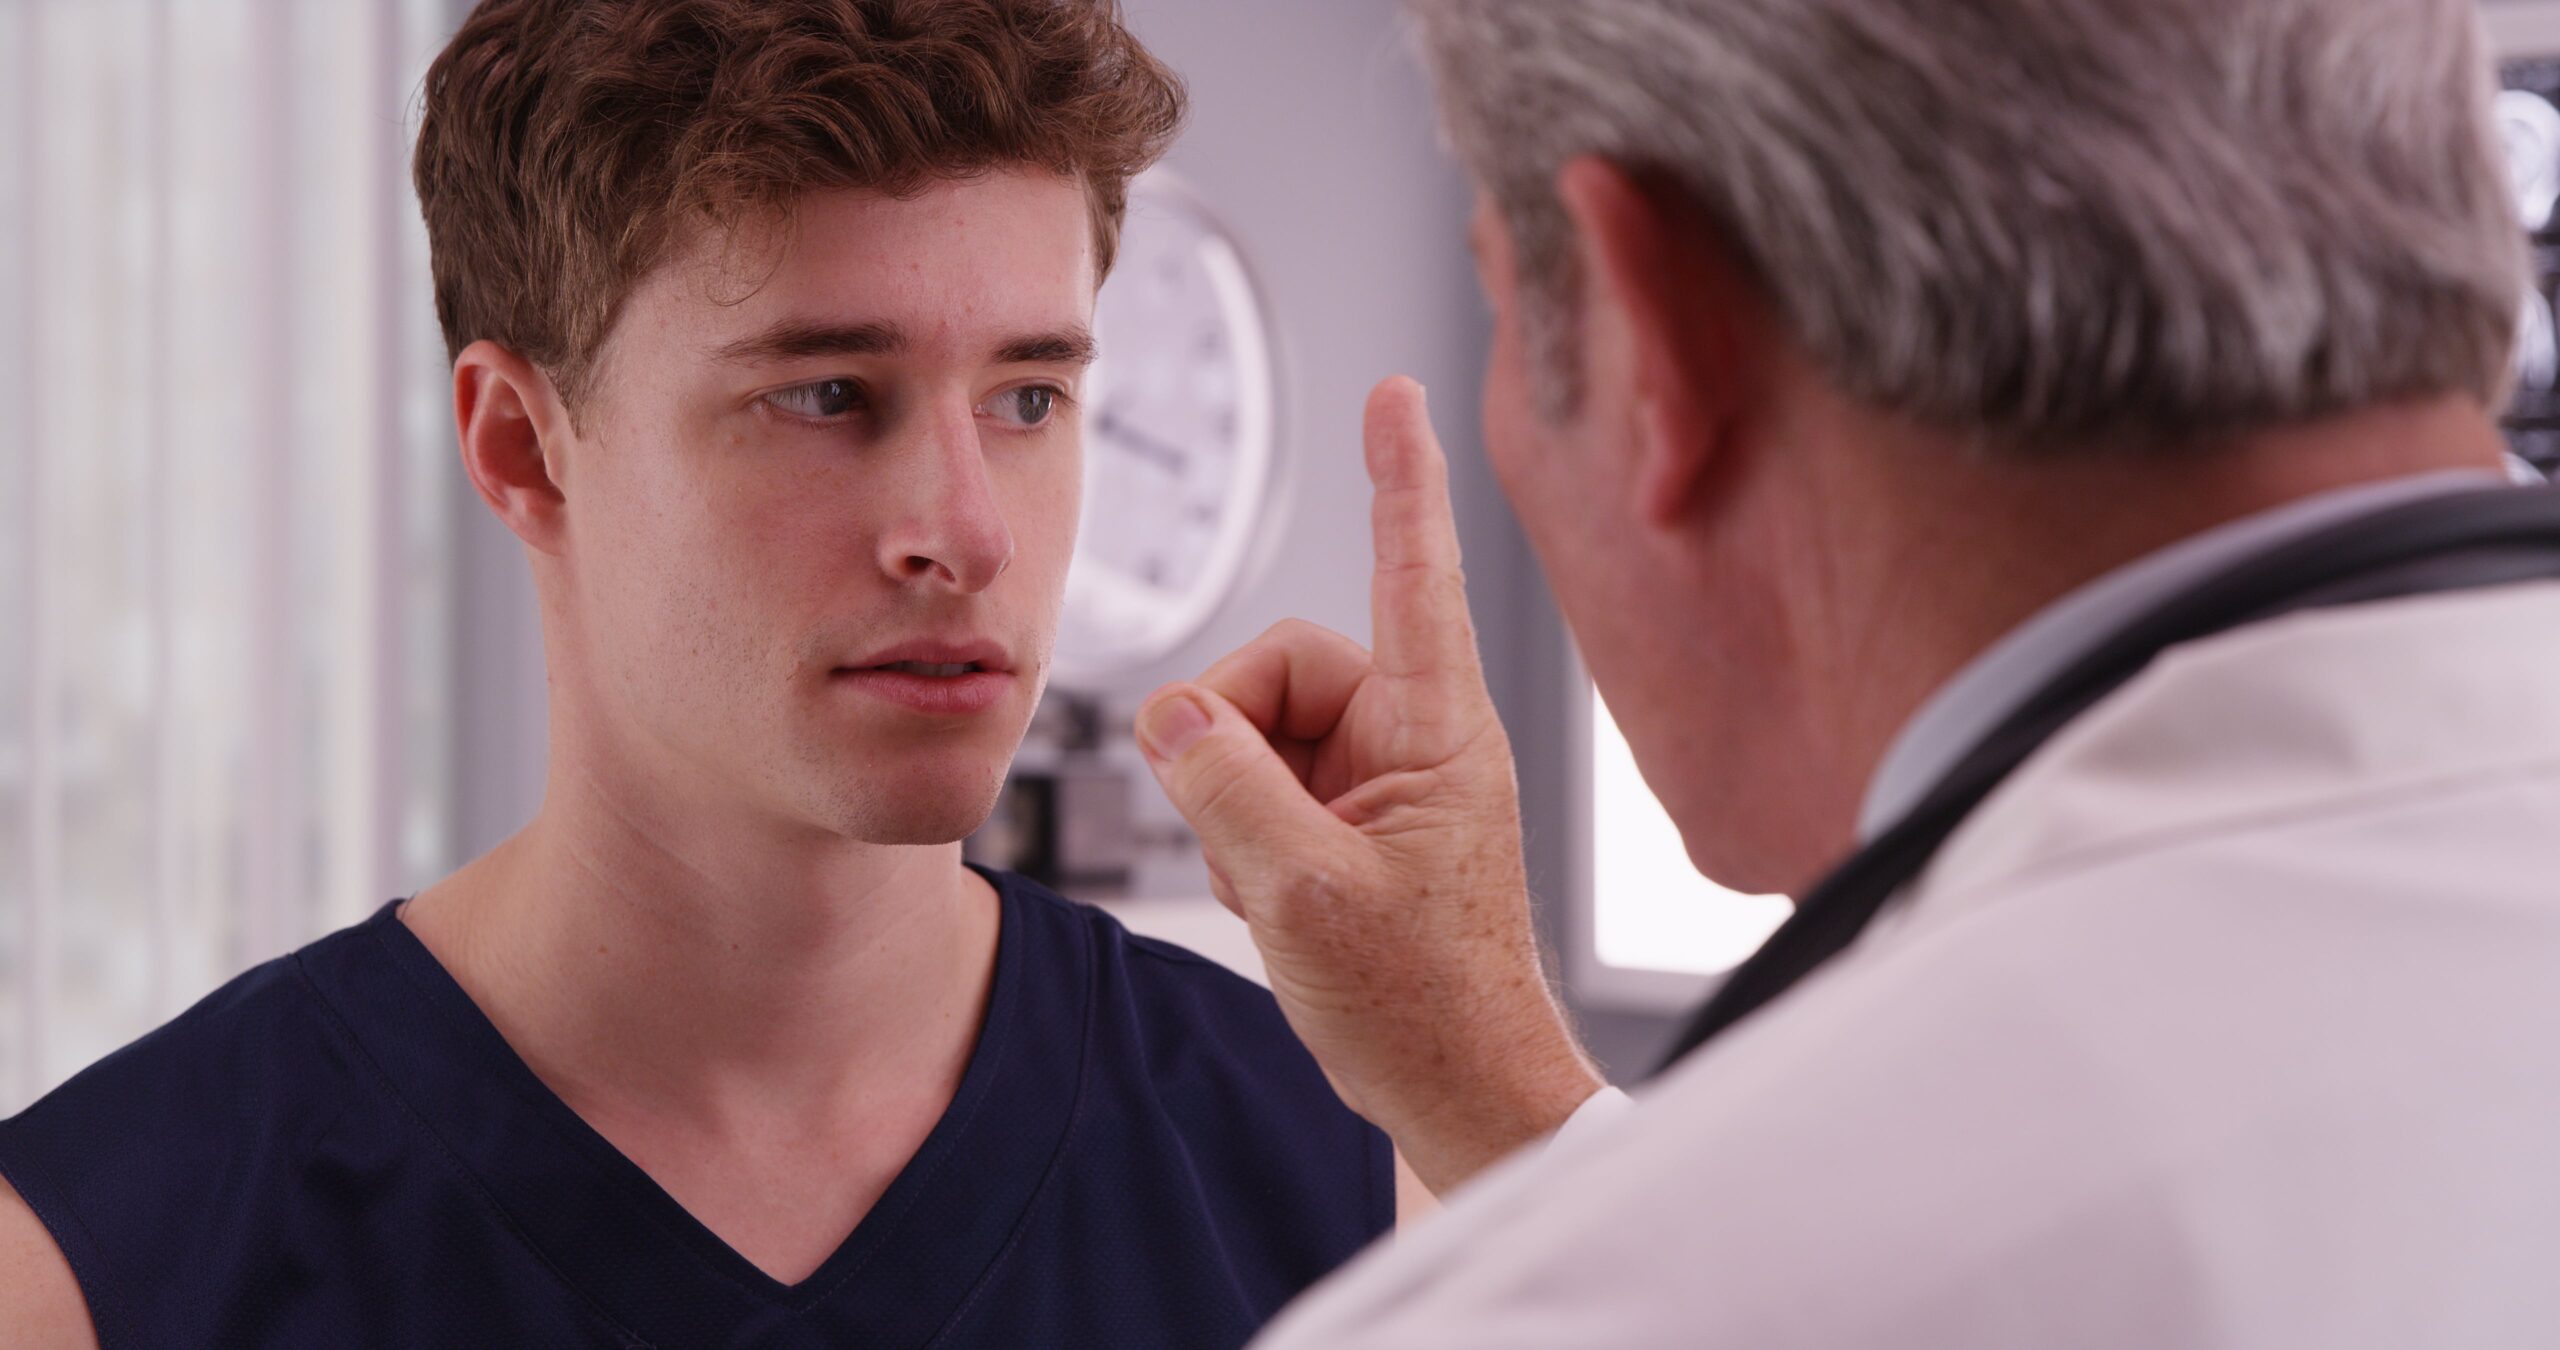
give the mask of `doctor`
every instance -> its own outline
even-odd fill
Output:
[[[1695,1047],[1630,1102],[1591,1071],[1549,992],[1532,939],[1510,754],[1476,663],[1439,453],[1413,385],[1382,385],[1367,414],[1377,553],[1375,649],[1288,624],[1149,703],[1139,735],[1165,787],[1204,836],[1223,899],[1250,921],[1287,1014],[1341,1088],[1455,1204],[1308,1298],[1267,1336],[1270,1347],[2468,1347],[2550,1345],[2560,1329],[2560,550],[2553,493],[2505,487],[2498,428],[2525,262],[2490,126],[2485,59],[2470,0],[1415,0],[1452,139],[1483,189],[1472,241],[1498,317],[1486,393],[1487,453],[1527,526],[1599,685],[1703,872],[1735,888],[1797,893],[1801,914],[1691,1028]]]

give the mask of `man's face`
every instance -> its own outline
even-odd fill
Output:
[[[949,843],[983,821],[1045,683],[1080,504],[1081,458],[1077,400],[1089,352],[1096,269],[1085,194],[1073,180],[1023,171],[937,185],[908,200],[836,190],[803,197],[785,228],[706,238],[653,271],[632,293],[603,352],[560,478],[569,522],[552,618],[555,673],[611,765],[677,801],[718,801],[827,834],[886,844]]]

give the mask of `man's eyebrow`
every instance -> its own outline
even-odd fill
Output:
[[[742,362],[775,361],[827,356],[869,356],[892,355],[904,350],[908,342],[902,329],[890,323],[831,324],[784,320],[754,335],[723,345],[716,353],[720,360]]]
[[[1096,344],[1089,331],[1079,326],[1048,333],[1014,338],[999,345],[995,352],[997,364],[1041,364],[1079,366],[1090,364],[1096,356]]]

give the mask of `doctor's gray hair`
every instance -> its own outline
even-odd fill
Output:
[[[1560,418],[1576,404],[1574,233],[1553,188],[1559,167],[1583,153],[1603,156],[1700,207],[1806,351],[1845,393],[1873,407],[2017,451],[2187,443],[2404,398],[2461,392],[2502,403],[2527,275],[2522,232],[2491,122],[2492,86],[2473,0],[1410,0],[1453,145],[1491,198],[1515,244],[1524,328],[1541,410]]]

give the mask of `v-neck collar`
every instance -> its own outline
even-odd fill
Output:
[[[397,1095],[493,1213],[578,1295],[639,1339],[658,1346],[756,1345],[811,1337],[884,1349],[925,1346],[959,1311],[999,1258],[1065,1148],[1081,1097],[1095,964],[1086,925],[1041,924],[1007,878],[989,874],[1001,897],[997,956],[985,1021],[953,1100],[917,1152],[838,1249],[800,1283],[783,1285],[729,1247],[568,1107],[527,1066],[389,904],[362,926],[306,952],[302,963]]]

